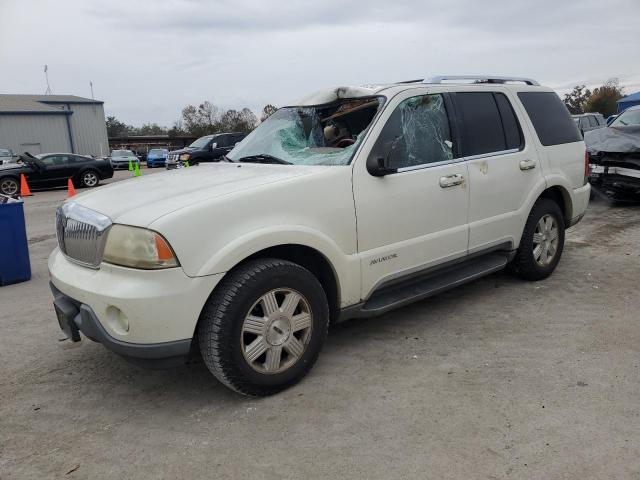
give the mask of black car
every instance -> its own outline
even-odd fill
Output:
[[[17,163],[0,166],[0,193],[12,196],[20,192],[20,175],[24,174],[30,188],[42,188],[67,185],[68,179],[72,179],[74,187],[93,187],[98,185],[99,181],[113,176],[113,170],[109,162],[105,160],[97,160],[91,157],[74,154],[62,153],[52,153],[33,156],[26,154],[21,156]]]
[[[236,144],[245,138],[246,133],[236,132],[207,135],[198,139],[186,148],[169,152],[166,163],[166,169],[180,168],[185,162],[189,162],[189,165],[194,165],[203,162],[213,162],[218,161],[225,155],[231,151]]]

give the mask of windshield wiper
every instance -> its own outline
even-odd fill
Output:
[[[243,157],[237,160],[238,162],[257,163],[280,164],[292,165],[292,163],[281,159],[277,157],[267,154],[260,154],[256,155],[252,155]]]
[[[227,162],[234,163],[235,163],[235,160],[230,159],[227,155],[222,155],[222,159]]]

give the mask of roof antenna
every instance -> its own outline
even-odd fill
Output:
[[[95,100],[94,96],[93,85],[92,81],[88,82],[90,83],[91,95],[92,100]]]
[[[46,87],[45,95],[51,95],[52,93],[49,83],[48,74],[48,65],[45,64],[44,67],[44,71],[47,88]]]

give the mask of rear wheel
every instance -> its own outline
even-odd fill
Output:
[[[513,271],[522,278],[529,280],[540,280],[549,276],[555,269],[560,259],[563,250],[565,233],[564,219],[560,207],[552,200],[540,197],[534,205],[527,220],[516,256],[510,266]]]
[[[198,333],[200,350],[206,365],[216,378],[229,387],[242,394],[263,396],[273,394],[295,384],[306,375],[316,361],[327,334],[329,311],[326,297],[323,289],[316,277],[304,268],[291,262],[275,259],[259,259],[248,262],[229,273],[208,300],[201,315]]]
[[[85,188],[89,188],[97,186],[99,182],[99,177],[95,171],[90,170],[82,173],[80,179],[80,186]]]
[[[19,189],[19,184],[17,180],[11,177],[0,178],[0,193],[5,195],[12,196],[18,193]]]

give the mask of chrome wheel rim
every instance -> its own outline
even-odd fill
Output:
[[[3,194],[8,195],[14,195],[18,190],[18,184],[15,180],[11,179],[4,179],[0,184],[0,190]]]
[[[538,265],[545,267],[549,265],[554,259],[557,253],[559,237],[559,228],[556,220],[551,214],[545,214],[539,221],[536,226],[533,236],[533,253],[534,259]]]
[[[309,303],[303,295],[292,289],[281,288],[269,291],[258,299],[249,310],[243,322],[240,339],[243,356],[250,367],[257,372],[264,374],[273,374],[280,373],[292,367],[303,355],[311,338],[312,322],[312,314]]]
[[[88,187],[92,187],[96,185],[98,181],[98,180],[97,176],[93,173],[92,172],[88,172],[84,174],[83,179],[84,184]]]

